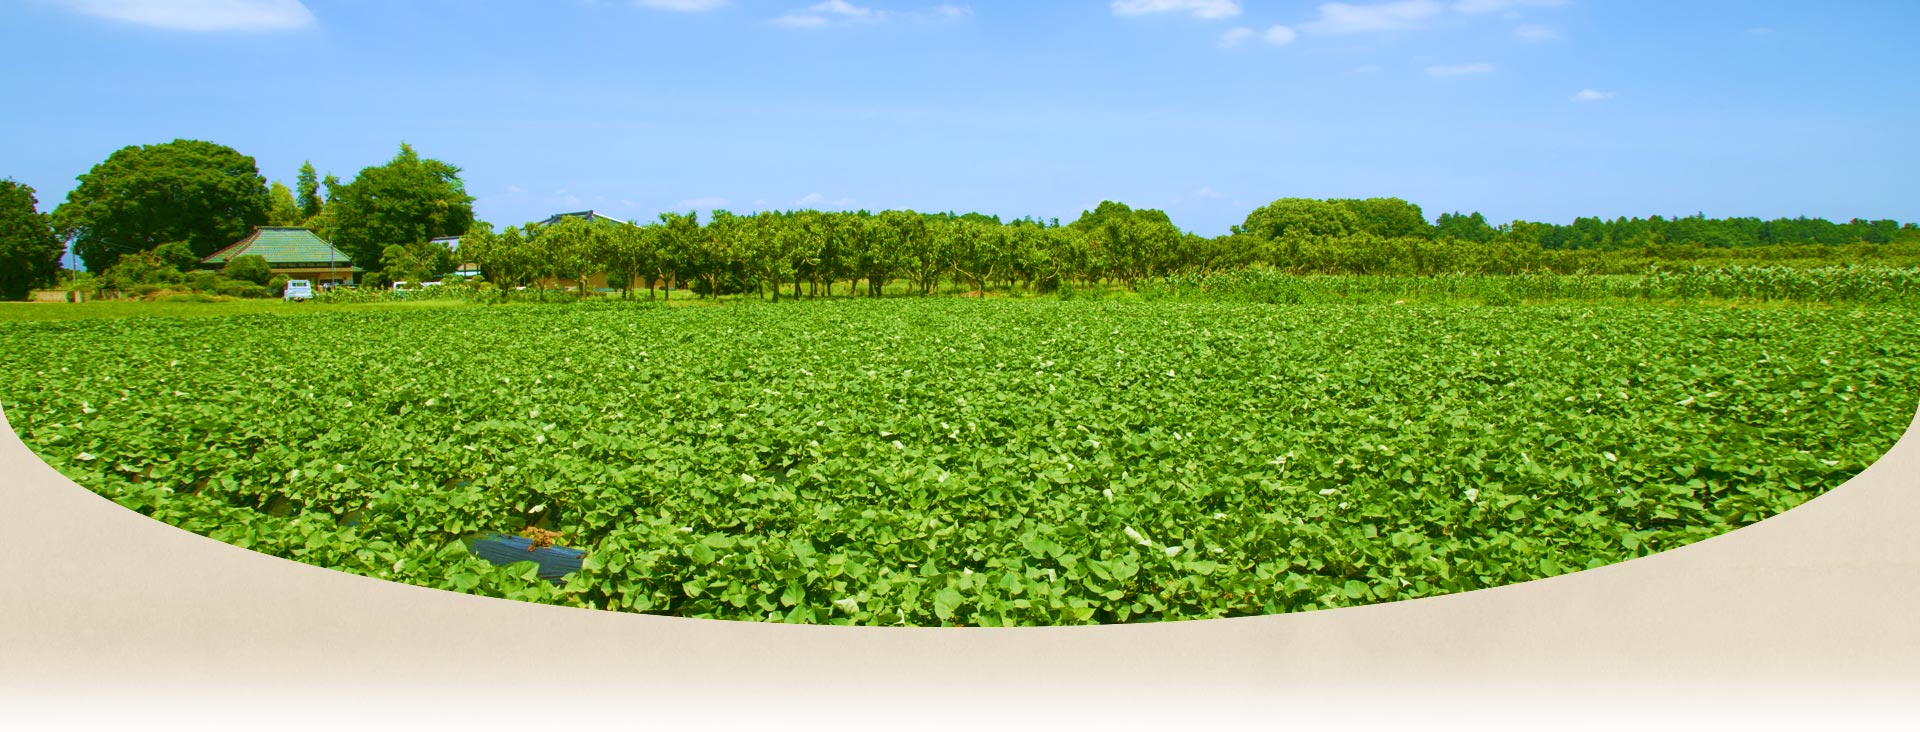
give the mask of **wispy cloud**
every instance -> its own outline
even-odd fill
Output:
[[[1508,17],[1517,17],[1521,8],[1558,6],[1566,4],[1566,0],[1459,0],[1450,4],[1439,0],[1395,0],[1388,2],[1364,4],[1333,2],[1318,5],[1316,18],[1300,25],[1300,29],[1310,33],[1331,35],[1421,30],[1446,19],[1450,12],[1465,15],[1481,15],[1504,11]]]
[[[1753,27],[1746,30],[1749,35],[1758,36],[1765,36],[1773,34],[1774,30],[1768,27]]]
[[[726,5],[728,0],[634,0],[636,5],[648,8],[680,12],[701,12],[716,9]]]
[[[1284,45],[1292,43],[1297,37],[1297,33],[1291,28],[1283,25],[1275,25],[1263,31],[1259,31],[1246,27],[1236,27],[1225,32],[1220,39],[1219,45],[1223,47],[1232,47],[1256,38],[1273,45]]]
[[[716,196],[707,196],[680,201],[676,207],[680,209],[688,209],[709,210],[726,207],[730,202],[727,198]]]
[[[1318,6],[1318,18],[1300,25],[1302,29],[1312,33],[1331,35],[1416,29],[1445,14],[1446,6],[1436,0],[1398,0],[1394,2],[1365,5],[1342,3],[1326,3]]]
[[[1232,47],[1251,39],[1258,34],[1253,29],[1244,27],[1237,27],[1224,32],[1218,44],[1223,47]]]
[[[1374,65],[1362,65],[1352,69],[1347,73],[1354,74],[1369,74],[1376,73],[1382,70],[1380,66]]]
[[[1458,12],[1470,14],[1476,14],[1515,10],[1527,7],[1556,7],[1566,5],[1568,0],[1460,0],[1452,7]]]
[[[1595,102],[1609,100],[1616,96],[1615,92],[1600,91],[1592,89],[1584,89],[1572,96],[1571,101],[1578,102]]]
[[[1435,76],[1457,76],[1489,73],[1495,70],[1494,64],[1483,62],[1465,64],[1428,66],[1425,70],[1427,74]]]
[[[1518,26],[1514,29],[1513,34],[1517,39],[1528,42],[1546,42],[1560,39],[1560,33],[1552,27],[1536,24],[1526,24]]]
[[[1213,199],[1222,198],[1222,194],[1208,186],[1203,186],[1189,195],[1194,198],[1207,199]]]
[[[807,7],[791,11],[770,20],[773,24],[791,28],[811,29],[843,24],[874,24],[892,20],[943,21],[957,20],[973,15],[970,6],[944,3],[923,11],[898,12],[857,5],[843,0],[827,0]]]
[[[1237,16],[1242,12],[1239,0],[1111,0],[1111,11],[1117,15],[1129,16],[1168,13],[1180,13],[1203,19],[1219,19]]]
[[[299,0],[58,0],[61,4],[81,13],[103,18],[164,29],[196,31],[262,31],[294,29],[311,25],[315,20],[310,10]]]
[[[803,208],[818,208],[824,206],[834,208],[846,208],[851,206],[855,203],[854,199],[845,197],[829,200],[821,193],[813,192],[797,200],[794,205]]]

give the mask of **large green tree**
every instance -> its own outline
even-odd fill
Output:
[[[267,182],[259,173],[254,159],[225,146],[197,140],[176,140],[170,143],[122,148],[78,178],[79,184],[53,213],[56,230],[75,243],[75,250],[90,271],[104,271],[125,254],[149,251],[165,242],[187,241],[196,255],[203,257],[246,236],[252,227],[267,224],[269,203]]]
[[[46,216],[38,212],[35,192],[31,187],[7,179],[0,181],[0,299],[19,300],[27,298],[34,288],[54,284],[59,272],[59,261],[64,249]]]
[[[331,197],[326,209],[332,241],[353,259],[356,265],[372,270],[383,269],[382,255],[387,246],[416,244],[433,238],[465,234],[473,223],[472,198],[465,190],[457,167],[441,161],[421,158],[410,145],[403,143],[398,153],[388,164],[362,169],[353,181],[341,186],[328,186]]]
[[[304,220],[300,213],[292,190],[282,183],[276,181],[270,185],[269,194],[268,224],[272,226],[299,226]]]
[[[305,221],[319,215],[323,206],[323,201],[320,195],[320,185],[315,168],[308,160],[301,166],[297,180],[297,202],[301,219]]]

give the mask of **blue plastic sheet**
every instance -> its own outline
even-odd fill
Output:
[[[516,535],[492,533],[481,536],[470,543],[469,550],[479,557],[497,565],[505,565],[517,562],[534,561],[538,566],[537,573],[539,577],[555,584],[564,583],[564,576],[581,568],[586,552],[582,550],[558,546],[536,547],[531,540]]]

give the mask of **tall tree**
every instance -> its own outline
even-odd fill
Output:
[[[122,148],[78,178],[79,184],[53,213],[56,230],[75,243],[75,250],[90,271],[102,272],[125,254],[149,251],[165,242],[188,241],[196,255],[203,257],[244,237],[253,227],[268,223],[268,188],[253,159],[225,146],[197,140],[176,140],[170,143]]]
[[[310,161],[305,161],[300,169],[297,181],[297,202],[301,219],[303,222],[320,214],[324,204],[320,194],[320,185],[316,171]]]
[[[354,264],[372,270],[383,269],[381,260],[385,247],[396,244],[406,245],[465,233],[473,223],[472,196],[466,192],[457,167],[441,161],[421,158],[410,145],[402,143],[399,152],[388,164],[362,169],[352,182],[328,189],[333,196],[327,208],[333,242],[354,259]]]
[[[271,184],[269,192],[268,226],[299,226],[305,220],[301,216],[292,190],[282,183],[276,181]]]
[[[34,288],[54,285],[60,269],[59,260],[64,250],[46,215],[39,213],[34,189],[9,179],[0,180],[0,300],[25,300]]]

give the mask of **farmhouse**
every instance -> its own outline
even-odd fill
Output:
[[[258,255],[266,260],[273,274],[312,281],[315,285],[352,284],[357,274],[364,273],[365,269],[353,266],[350,258],[310,230],[302,227],[269,227],[261,226],[241,240],[202,259],[199,266],[208,269],[217,269],[239,256]]]

